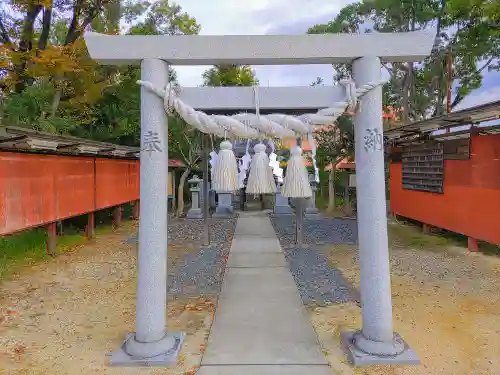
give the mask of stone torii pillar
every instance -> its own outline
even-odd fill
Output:
[[[141,142],[140,165],[140,202],[139,238],[137,286],[136,321],[136,332],[128,334],[122,347],[111,355],[110,365],[137,366],[175,365],[184,336],[182,333],[168,333],[166,328],[168,235],[167,226],[168,174],[163,172],[168,170],[168,145],[167,118],[163,105],[163,100],[144,88],[141,88]],[[156,59],[146,59],[141,62],[141,78],[166,88],[168,81],[168,66],[164,61]]]
[[[393,332],[389,253],[388,247],[383,140],[382,107],[382,87],[378,86],[362,98],[362,110],[357,110],[354,119],[357,198],[358,233],[362,314],[362,330],[355,332],[342,332],[342,338],[351,361],[356,365],[397,364],[418,364],[419,360],[416,354],[403,340],[399,335]],[[380,80],[381,74],[381,65],[379,57],[363,57],[353,61],[353,76],[357,87]]]

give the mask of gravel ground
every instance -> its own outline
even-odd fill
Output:
[[[216,296],[220,291],[225,263],[229,254],[230,246],[236,223],[237,218],[227,219],[210,218],[209,222],[211,245],[207,246],[201,246],[204,227],[203,220],[179,219],[170,217],[168,230],[169,238],[169,244],[184,244],[188,242],[200,245],[199,249],[195,252],[187,253],[169,273],[168,278],[168,286],[169,296],[181,296],[185,297],[205,295],[210,296]],[[137,243],[137,234],[127,239],[126,243]]]
[[[168,243],[183,243],[186,241],[201,242],[202,240],[204,229],[204,221],[201,219],[180,219],[170,216],[168,219]],[[225,219],[209,218],[209,227],[211,243],[219,243],[231,242],[237,217],[230,219]],[[137,243],[138,235],[137,233],[126,240],[127,243]]]
[[[357,225],[355,220],[332,218],[325,218],[321,216],[317,218],[304,218],[303,238],[305,244],[321,245],[322,244],[352,244],[356,242],[357,232]],[[280,241],[281,245],[285,247],[295,244],[295,215],[270,215],[271,221]]]
[[[364,369],[354,369],[347,364],[339,343],[339,331],[357,329],[362,326],[361,309],[352,303],[312,308],[310,316],[331,366],[337,374],[352,375],[427,375],[431,374],[452,375],[487,375],[500,374],[500,313],[500,258],[467,251],[452,245],[433,248],[417,248],[409,246],[392,244],[390,248],[391,278],[394,330],[400,334],[417,353],[422,363],[420,366],[375,366]],[[333,245],[322,249],[323,255],[327,257],[331,265],[338,268],[353,285],[359,286],[359,269],[357,249],[352,245]]]
[[[230,246],[214,246],[212,247],[202,247],[196,254],[188,254],[180,266],[176,269],[174,273],[168,276],[168,280],[169,294],[176,296],[190,296],[205,295],[210,296],[219,294],[222,283],[224,265],[228,255]]]
[[[3,282],[0,288],[0,375],[53,375],[95,374],[104,375],[123,375],[124,369],[119,367],[108,367],[105,354],[117,349],[123,342],[126,333],[134,331],[136,295],[136,263],[137,247],[123,241],[137,231],[137,222],[125,222],[122,227],[109,233],[100,234],[94,239],[60,254],[56,258],[35,264],[26,264],[13,279]],[[169,295],[167,324],[170,331],[187,333],[177,366],[172,368],[135,368],[124,372],[137,375],[178,375],[193,374],[200,363],[213,318],[217,301],[217,297],[196,295],[208,289],[203,283],[203,286],[190,291],[189,295]],[[223,269],[223,254],[229,250],[229,243],[214,245],[215,253],[208,253],[191,240],[180,244],[169,244],[169,270],[175,275],[195,274],[197,266],[200,274],[209,273],[202,267],[213,268],[214,262]],[[179,276],[182,280],[173,285],[192,282],[187,276]],[[215,225],[227,226],[226,236],[231,237],[231,227],[228,223]],[[204,259],[208,255],[218,257],[216,262]],[[196,253],[201,253],[202,260],[193,260]],[[200,262],[209,262],[201,266]]]
[[[315,304],[319,306],[325,306],[334,303],[356,302],[359,301],[358,293],[343,276],[341,272],[329,265],[327,259],[316,250],[311,248],[285,248],[284,253],[304,304],[307,305]]]
[[[312,219],[307,217],[304,221],[304,248],[294,247],[295,237],[295,218],[291,216],[277,216],[271,215],[271,221],[279,239],[304,304],[309,305],[314,304],[320,306],[324,306],[335,303],[355,302],[359,301],[358,293],[343,276],[341,272],[328,264],[327,258],[318,251],[318,246],[326,243],[335,244],[345,244],[354,243],[356,232],[356,222],[351,220],[334,219],[321,217]]]

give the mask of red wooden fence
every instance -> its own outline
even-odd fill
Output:
[[[138,200],[139,196],[139,160],[112,159],[89,157],[35,154],[10,152],[0,152],[0,235],[9,234],[26,229],[49,224],[57,221]]]
[[[475,136],[471,137],[471,156],[469,160],[444,160],[444,193],[440,194],[402,189],[402,165],[398,163],[390,163],[390,208],[393,213],[405,217],[417,220],[423,223],[463,234],[474,240],[482,240],[493,244],[500,245],[500,135]]]

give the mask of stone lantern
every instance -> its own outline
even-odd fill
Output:
[[[189,189],[192,195],[191,203],[192,201],[191,207],[187,213],[187,218],[192,219],[199,219],[203,218],[203,215],[201,207],[201,201],[200,197],[201,187],[202,180],[195,174],[192,179],[188,180],[188,183],[193,186]]]
[[[307,201],[305,211],[305,216],[308,217],[313,217],[319,215],[319,210],[316,206],[316,197],[317,189],[318,189],[314,174],[309,174],[308,176],[312,192],[312,196],[309,198],[307,198]]]

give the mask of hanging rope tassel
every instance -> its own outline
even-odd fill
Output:
[[[272,169],[269,165],[270,161],[265,151],[267,146],[259,142],[254,148],[255,153],[252,159],[250,167],[250,171],[247,184],[246,191],[249,194],[272,194],[276,192],[276,186],[273,174]]]
[[[239,180],[240,186],[239,184],[240,189],[245,187],[244,183],[247,178],[247,172],[250,166],[251,161],[251,157],[249,153],[249,149],[250,141],[248,138],[246,145],[246,150],[245,154],[241,159],[240,169],[239,176]]]
[[[232,148],[232,144],[226,140],[220,143],[220,150],[218,154],[217,161],[213,169],[214,175],[214,190],[218,193],[224,193],[233,192],[238,189],[238,169],[236,159]]]
[[[218,155],[216,151],[214,150],[212,150],[209,155],[210,157],[209,163],[210,167],[210,173],[211,181],[214,181],[214,173],[215,167],[217,163]]]
[[[308,135],[308,141],[311,146],[312,156],[312,162],[314,170],[315,182],[318,184],[320,182],[319,177],[319,170],[317,166],[316,155],[317,151],[317,147],[316,142],[313,135],[310,132]]]
[[[288,163],[283,185],[281,192],[282,196],[292,198],[304,198],[312,196],[312,191],[309,182],[307,170],[302,155],[302,149],[296,145],[291,151],[291,156]]]

